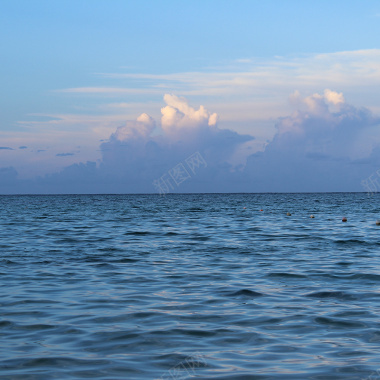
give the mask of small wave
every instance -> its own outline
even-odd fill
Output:
[[[326,299],[331,298],[342,300],[355,300],[358,298],[353,295],[352,294],[340,291],[322,291],[320,292],[316,292],[310,293],[306,295],[307,297],[316,298]]]
[[[307,276],[305,275],[293,273],[279,272],[272,272],[267,275],[269,277],[276,277],[293,278],[307,278]]]
[[[192,235],[194,236],[190,236],[189,239],[197,241],[206,241],[210,240],[210,237],[208,236],[196,235]]]
[[[364,241],[363,240],[353,239],[348,239],[346,240],[340,239],[336,240],[335,239],[335,243],[341,244],[358,243],[364,243]]]
[[[17,265],[20,264],[16,262],[8,259],[4,259],[0,262],[1,264],[10,265]]]
[[[50,299],[23,299],[25,300],[15,301],[7,304],[7,306],[15,306],[27,304],[33,305],[34,304],[59,304],[59,301],[55,301]]]
[[[118,259],[110,261],[113,263],[132,263],[140,261],[138,260],[140,259],[126,258],[121,258],[123,259]]]
[[[380,281],[380,276],[379,274],[367,273],[359,273],[354,275],[353,278],[363,279],[376,281]]]
[[[7,360],[3,365],[15,368],[19,367],[26,368],[38,368],[40,369],[48,367],[57,368],[71,368],[71,367],[88,365],[92,366],[97,365],[106,365],[110,363],[108,360],[100,359],[81,359],[69,357],[39,357],[41,358],[25,359],[19,359]]]
[[[139,236],[143,236],[151,234],[153,234],[149,231],[129,231],[123,234],[126,235],[130,235]]]
[[[253,297],[257,297],[264,296],[264,294],[259,292],[254,291],[247,289],[242,289],[237,291],[228,293],[227,295],[232,296],[238,296]]]
[[[360,279],[374,281],[380,281],[380,274],[366,273],[345,273],[347,274],[336,275],[330,276],[333,278],[342,278],[348,280]]]
[[[217,333],[216,331],[210,330],[203,330],[191,329],[187,329],[183,328],[185,329],[175,329],[171,330],[171,332],[179,335],[187,335],[199,337],[212,337],[216,335]],[[224,329],[223,333],[226,334],[226,332],[230,332],[228,331],[230,330]]]
[[[258,232],[260,232],[264,230],[260,227],[250,227],[246,229],[246,231],[253,232],[253,231]]]
[[[62,228],[56,229],[58,228],[54,228],[46,230],[47,235],[59,236],[63,235],[67,233],[71,233],[72,231],[70,229],[66,228]]]
[[[12,325],[12,322],[7,320],[2,320],[4,321],[0,321],[0,328],[8,327]]]
[[[41,265],[51,264],[54,262],[50,260],[43,260],[41,261],[36,261],[35,264],[43,264]]]
[[[99,262],[95,264],[96,269],[97,268],[106,269],[112,269],[114,270],[118,268],[114,265],[106,262]]]
[[[27,325],[19,326],[20,329],[26,330],[30,330],[34,331],[35,330],[39,331],[43,330],[52,329],[56,327],[55,325],[47,324],[29,324],[31,325]]]
[[[184,211],[188,212],[192,212],[205,211],[203,208],[197,207],[192,207]]]
[[[313,320],[317,323],[323,325],[328,325],[332,327],[345,328],[362,328],[367,326],[364,323],[356,322],[340,319],[325,317],[317,317]]]
[[[115,247],[101,247],[103,248],[98,248],[97,251],[102,252],[124,252],[125,250],[121,248]]]
[[[63,238],[55,241],[55,243],[61,244],[68,243],[79,243],[83,240],[79,239],[78,239],[70,237],[65,237],[67,238]]]

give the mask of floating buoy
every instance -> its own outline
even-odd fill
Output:
[[[380,220],[377,220],[376,223],[376,225],[380,225]]]
[[[289,212],[288,211],[286,215],[288,216],[291,216],[291,213]]]
[[[243,207],[243,209],[246,209],[246,207]]]
[[[263,209],[260,209],[260,211],[263,211]]]
[[[310,218],[314,218],[314,217],[313,213],[311,216],[310,214]]]
[[[343,217],[342,220],[342,222],[347,222],[347,218],[345,217]]]

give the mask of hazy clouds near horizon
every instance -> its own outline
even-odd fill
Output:
[[[231,130],[218,128],[218,115],[207,110],[204,106],[192,107],[185,98],[167,94],[164,98],[166,104],[161,110],[161,120],[155,120],[144,112],[134,121],[128,121],[113,132],[108,139],[100,144],[102,158],[99,163],[89,162],[70,165],[55,173],[28,180],[18,178],[16,168],[3,166],[0,170],[0,190],[2,194],[13,193],[143,193],[166,192],[269,192],[366,191],[361,182],[380,168],[380,145],[376,138],[380,124],[380,119],[365,108],[359,108],[346,103],[343,94],[326,89],[323,93],[302,97],[296,92],[289,98],[295,110],[291,115],[279,119],[275,122],[276,134],[261,152],[251,152],[255,136],[243,135]],[[62,152],[62,156],[71,154]]]

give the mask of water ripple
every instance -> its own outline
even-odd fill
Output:
[[[369,200],[365,194],[187,194],[162,197],[157,195],[21,196],[0,196],[0,308],[0,379],[180,379],[197,377],[204,379],[370,379],[380,372],[379,280],[379,258],[380,230],[374,222],[379,216],[379,193]],[[341,215],[347,216],[349,222],[341,223]]]

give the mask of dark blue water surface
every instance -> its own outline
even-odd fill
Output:
[[[150,195],[0,196],[0,379],[7,379],[211,379],[380,379],[380,227],[374,223],[380,218],[380,196],[363,194],[234,194],[174,195]]]

